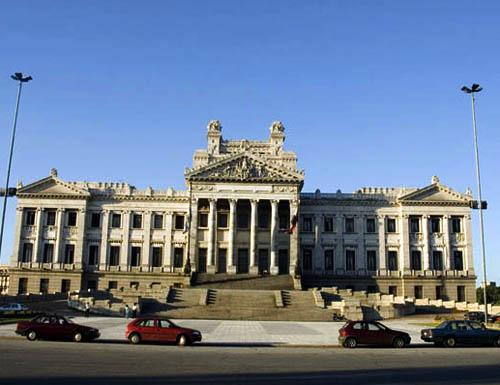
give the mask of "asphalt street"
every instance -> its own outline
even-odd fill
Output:
[[[425,345],[398,350],[390,348],[360,348],[353,350],[338,348],[260,347],[256,346],[220,345],[181,347],[166,345],[143,345],[135,346],[124,343],[112,343],[106,342],[82,343],[39,341],[32,342],[16,337],[1,337],[0,342],[0,384],[51,384],[55,385],[98,384],[259,384],[274,382],[282,384],[401,384],[500,384],[500,348],[462,348],[448,349]]]

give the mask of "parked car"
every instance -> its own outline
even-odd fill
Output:
[[[150,318],[139,318],[134,320],[127,325],[125,336],[132,344],[137,344],[143,342],[174,342],[181,346],[188,345],[202,340],[202,335],[200,331],[182,327],[177,325],[165,318],[148,317]]]
[[[354,348],[359,345],[386,345],[398,348],[402,348],[410,344],[411,338],[409,334],[404,332],[393,330],[384,325],[379,322],[349,321],[339,330],[339,341],[341,345],[347,348]]]
[[[490,322],[493,323],[500,323],[500,313],[498,313],[496,314],[491,316],[491,318]]]
[[[25,312],[30,311],[28,307],[22,304],[16,303],[9,303],[11,304],[7,304],[0,306],[0,313],[12,313],[16,314]]]
[[[40,315],[29,321],[21,321],[17,323],[16,334],[26,336],[28,340],[33,341],[40,338],[47,339],[62,339],[71,340],[75,342],[88,341],[98,338],[100,334],[98,329],[82,325],[77,324],[62,316],[56,315]]]
[[[500,347],[500,330],[487,329],[482,323],[475,321],[470,321],[466,320],[462,321],[455,320],[453,321],[444,321],[434,329],[425,329],[421,331],[421,339],[427,342],[432,342],[439,346],[454,347],[459,344],[492,345]]]
[[[466,320],[473,321],[484,322],[485,318],[484,317],[484,312],[480,311],[471,311],[469,312],[465,312],[464,315],[464,319]],[[496,315],[488,314],[488,323],[500,322],[500,320],[497,321],[497,319],[500,315],[498,314]]]

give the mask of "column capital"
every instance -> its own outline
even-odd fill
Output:
[[[378,214],[377,216],[379,220],[382,219],[382,220],[386,218],[386,215],[382,214]]]
[[[67,210],[64,208],[61,208],[57,209],[57,212],[64,212]]]
[[[24,207],[18,207],[20,206],[16,207],[16,211],[21,212],[25,211],[24,210]]]
[[[257,204],[259,203],[259,199],[250,199],[250,202],[252,206]]]
[[[45,211],[45,208],[41,207],[37,207],[36,210],[37,212],[41,212]]]
[[[408,219],[410,216],[411,215],[404,213],[406,214],[401,214],[401,217],[404,219]]]
[[[230,207],[231,209],[231,207],[235,207],[237,203],[237,199],[233,198],[229,199],[228,199]]]
[[[276,199],[271,199],[270,201],[272,205],[278,205],[280,201]]]
[[[79,212],[83,214],[86,213],[87,210],[85,208],[81,208],[80,210],[79,208]]]

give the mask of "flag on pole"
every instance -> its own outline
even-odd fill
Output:
[[[298,212],[296,212],[292,217],[290,223],[290,227],[287,229],[281,231],[288,234],[293,234],[296,228],[298,220]]]
[[[184,224],[183,233],[187,233],[189,231],[190,223],[190,215],[186,215],[185,218]]]

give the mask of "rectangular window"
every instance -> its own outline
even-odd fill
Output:
[[[199,220],[198,227],[201,228],[208,228],[208,213],[199,213]]]
[[[451,221],[452,223],[452,232],[455,233],[461,233],[461,218],[457,217],[453,217]]]
[[[118,287],[118,281],[108,281],[108,290],[116,290]]]
[[[332,217],[324,217],[324,232],[325,232],[329,233],[334,232],[334,218]]]
[[[40,283],[39,292],[43,294],[47,294],[49,290],[49,279],[45,278],[41,278],[43,279],[40,279]]]
[[[96,291],[98,287],[98,281],[94,279],[91,279],[87,281],[87,289],[90,291]]]
[[[258,215],[258,225],[260,229],[268,229],[269,227],[269,217],[267,212],[259,212]]]
[[[134,267],[140,266],[141,252],[141,247],[136,246],[132,246],[131,249],[131,256],[130,265]]]
[[[310,217],[303,217],[303,222],[302,231],[305,232],[312,232],[313,230],[312,218]]]
[[[346,249],[348,250],[345,250],[346,264],[346,271],[355,271],[356,266],[355,265],[355,250],[350,249]]]
[[[420,221],[419,217],[410,217],[409,222],[410,220],[410,232],[413,233],[419,233],[420,231]]]
[[[175,268],[179,268],[183,267],[183,258],[184,250],[182,247],[178,248],[174,248],[174,266]]]
[[[120,246],[110,246],[110,250],[109,265],[112,266],[118,266],[120,261]]]
[[[22,255],[21,262],[31,262],[32,260],[33,244],[31,243],[24,243],[23,246],[23,250]]]
[[[423,287],[419,285],[415,286],[414,287],[414,295],[415,299],[422,299],[423,297]]]
[[[436,300],[442,300],[443,298],[444,291],[444,287],[441,285],[439,285],[435,287],[435,294]]]
[[[375,233],[376,231],[376,225],[375,218],[367,218],[366,221],[366,232],[369,233]]]
[[[248,213],[244,212],[240,213],[237,213],[237,225],[239,229],[248,229],[249,227],[249,218]]]
[[[387,218],[387,232],[390,233],[396,233],[396,219],[394,218]]]
[[[325,270],[330,272],[334,270],[334,250],[330,249],[324,251],[325,265]]]
[[[28,282],[28,278],[19,278],[18,290],[18,294],[27,294]]]
[[[443,264],[442,251],[438,250],[433,250],[432,254],[433,264],[433,269],[436,270],[440,271],[443,270]]]
[[[464,271],[463,257],[463,254],[461,250],[454,250],[453,252],[454,266],[454,270]]]
[[[201,273],[206,273],[207,267],[207,248],[199,248],[198,251],[198,272]]]
[[[71,210],[67,212],[67,226],[71,227],[75,227],[77,224],[77,213],[75,210]]]
[[[390,296],[391,295],[396,296],[398,295],[397,290],[397,286],[389,286],[388,291]]]
[[[183,230],[184,228],[184,215],[175,215],[175,229],[178,230]]]
[[[345,225],[345,232],[348,233],[354,233],[355,231],[354,218],[352,217],[348,217],[347,219],[346,217],[344,221]]]
[[[163,247],[159,246],[156,246],[152,248],[152,266],[155,267],[161,267],[162,265],[162,259],[163,251]]]
[[[377,269],[377,261],[376,250],[367,250],[367,269],[370,271],[376,271]]]
[[[91,227],[94,228],[99,228],[100,226],[101,214],[99,213],[93,212],[95,213],[91,213]]]
[[[62,279],[61,284],[61,292],[64,293],[70,292],[71,288],[71,280],[69,279]]]
[[[458,286],[457,287],[457,301],[460,302],[465,302],[466,300],[466,295],[465,286],[460,285]]]
[[[217,273],[226,273],[227,271],[227,249],[223,248],[219,248],[218,250],[217,261]]]
[[[303,249],[303,270],[312,270],[312,249],[311,249],[305,248],[307,249]]]
[[[35,210],[26,210],[25,213],[25,225],[32,226],[35,224],[36,212]]]
[[[431,221],[431,232],[434,233],[440,233],[441,231],[441,222],[439,217],[432,217],[430,221]]]
[[[289,224],[290,220],[289,217],[288,212],[282,213],[280,211],[279,216],[279,229],[281,230],[285,230],[289,228]]]
[[[73,244],[66,244],[65,247],[64,264],[73,264],[74,262],[75,245]]]
[[[119,213],[113,213],[112,216],[111,220],[112,224],[111,227],[114,228],[120,228],[121,226],[121,214]]]
[[[217,227],[220,228],[228,228],[228,214],[226,213],[217,213]]]
[[[46,213],[46,225],[49,226],[54,226],[56,223],[56,211],[54,210],[48,210]]]
[[[411,253],[411,264],[410,269],[420,271],[418,270],[422,270],[421,257],[421,252],[418,250],[412,250]]]
[[[388,251],[388,269],[391,271],[397,271],[398,269],[398,255],[397,251],[391,250],[392,251]]]
[[[142,227],[142,214],[133,214],[132,219],[132,228],[137,229],[141,229]]]
[[[42,262],[45,263],[52,263],[53,261],[54,244],[49,243],[45,243],[44,246],[43,254],[43,258]]]
[[[89,265],[93,266],[98,265],[99,257],[99,246],[97,245],[90,245],[89,248],[89,256],[88,261]]]
[[[162,214],[154,214],[153,221],[153,225],[154,229],[162,229],[163,227],[163,218],[164,218]]]

